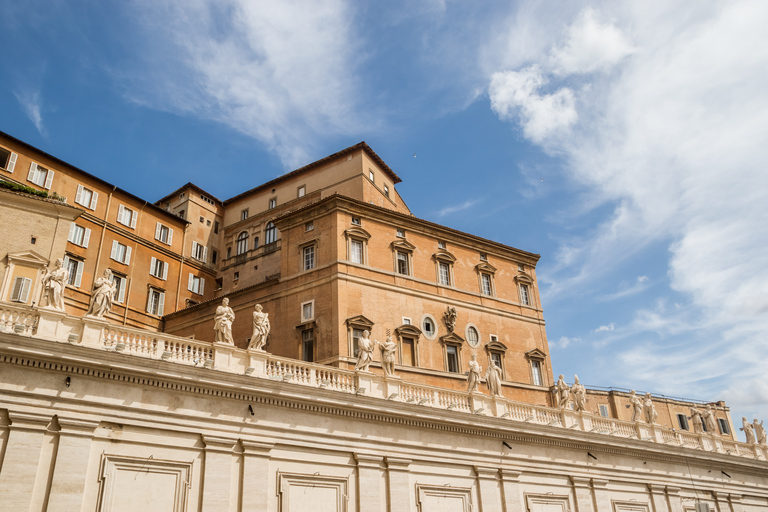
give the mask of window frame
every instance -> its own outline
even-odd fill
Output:
[[[191,247],[190,257],[202,263],[207,263],[208,251],[208,247],[193,240]]]
[[[397,339],[398,355],[398,364],[405,366],[417,368],[420,367],[419,347],[421,338],[423,334],[422,330],[417,326],[412,323],[404,323],[411,318],[403,317],[403,324],[394,330],[395,335]],[[404,349],[407,340],[413,343],[413,353],[412,364],[407,364],[404,359]]]
[[[269,210],[276,208],[277,204],[277,198],[276,196],[268,199],[268,209],[271,209]]]
[[[172,228],[161,223],[157,221],[156,226],[155,235],[155,239],[164,244],[170,246],[172,245],[173,234],[173,230]]]
[[[204,295],[205,281],[203,277],[195,275],[194,273],[189,273],[188,284],[188,290],[195,294],[200,295]]]
[[[137,222],[138,212],[122,204],[119,204],[117,217],[116,218],[116,222],[122,225],[131,229],[135,229]]]
[[[439,329],[439,325],[435,318],[430,314],[423,314],[420,320],[419,326],[425,338],[429,340],[433,340],[437,337]],[[426,320],[430,321],[434,330],[430,333],[425,329],[424,325]]]
[[[362,315],[357,315],[357,316],[349,318],[345,322],[347,326],[348,336],[348,357],[357,358],[359,354],[355,351],[360,349],[355,341],[354,331],[359,331],[361,335],[363,331],[367,330],[370,334],[373,331],[374,324],[371,320]]]
[[[481,340],[481,334],[479,328],[475,324],[471,323],[467,323],[465,327],[465,339],[468,345],[474,349],[480,346]],[[470,333],[474,331],[475,336],[474,345],[470,339]]]
[[[73,221],[70,226],[70,228],[68,236],[67,241],[73,244],[84,248],[88,248],[91,233],[91,229],[81,226]]]
[[[152,286],[148,286],[148,296],[146,310],[147,313],[154,316],[162,317],[164,312],[164,308],[165,290]],[[157,301],[152,300],[156,293],[157,295]]]
[[[18,158],[18,154],[6,148],[0,148],[1,151],[9,153],[7,159],[2,164],[1,168],[10,173],[14,173],[16,163]]]
[[[315,320],[315,300],[314,299],[300,303],[300,313],[301,323],[311,322]],[[310,317],[305,317],[304,313],[305,311],[305,306],[309,306],[311,315]]]
[[[431,256],[435,262],[436,282],[439,286],[454,287],[455,283],[453,270],[453,266],[457,259],[453,254],[445,250],[439,250]]]
[[[683,413],[676,413],[678,424],[680,430],[690,431],[690,424],[689,424],[687,416]]]
[[[29,300],[32,285],[32,278],[21,276],[15,276],[10,287],[9,297],[8,301],[26,304]]]
[[[518,293],[518,302],[520,306],[534,308],[536,307],[534,297],[534,283],[532,279],[525,274],[517,274],[514,279],[515,280]],[[523,299],[527,299],[527,301]]]
[[[305,196],[306,194],[306,185],[304,184],[297,187],[297,198],[300,198]]]
[[[245,255],[248,252],[249,234],[247,231],[241,231],[238,235],[235,241],[235,256]]]
[[[300,348],[301,350],[301,360],[305,362],[315,362],[316,342],[316,338],[314,335],[314,328],[310,327],[301,330],[300,340],[301,344]],[[309,346],[311,351],[308,358],[307,355],[307,346]],[[308,339],[307,338],[307,333],[309,334]]]
[[[370,233],[360,227],[347,228],[344,233],[347,244],[347,261],[355,264],[364,265],[368,265],[368,258],[367,249],[368,241],[371,237]],[[352,246],[353,242],[362,244],[361,249],[361,262],[355,262],[352,257],[353,253]]]
[[[81,258],[71,256],[67,253],[63,259],[64,267],[68,270],[69,274],[66,286],[71,286],[79,289],[82,284],[82,276],[84,268],[85,260]],[[75,262],[74,267],[75,271],[73,272],[70,267],[71,262]]]
[[[727,419],[721,418],[716,418],[719,430],[720,430],[721,435],[731,435],[730,425],[728,423]]]
[[[532,385],[546,386],[548,384],[546,380],[545,370],[546,354],[537,347],[526,352],[525,356],[528,361],[529,373],[530,381]],[[541,384],[535,384],[536,378],[535,380],[534,370],[535,366],[538,366],[538,374]]]
[[[269,245],[277,242],[277,228],[273,222],[269,221],[265,226],[264,233],[265,231],[265,241],[264,245],[269,247]]]
[[[75,203],[85,207],[91,210],[95,210],[98,202],[98,192],[92,189],[79,184],[77,190],[75,201]],[[84,195],[86,191],[91,194],[87,201],[84,200]]]
[[[152,256],[150,263],[150,268],[149,272],[151,276],[166,281],[167,279],[168,270],[169,266],[168,262]],[[162,272],[157,272],[159,267]]]
[[[113,240],[110,258],[111,259],[120,263],[124,265],[129,265],[131,257],[132,250],[131,246],[126,245],[121,243],[117,240]],[[120,251],[121,246],[125,249],[122,253],[122,259],[118,258]]]
[[[31,162],[30,165],[27,177],[27,181],[28,181],[47,190],[51,189],[53,178],[54,178],[55,172],[46,167],[41,166],[35,162]]]
[[[125,296],[127,288],[127,276],[113,270],[112,271],[112,282],[115,287],[115,292],[113,298],[113,302],[120,304],[125,304]]]
[[[391,243],[393,254],[394,273],[398,276],[409,277],[413,277],[413,272],[412,257],[413,253],[416,248],[414,245],[403,239],[398,239]],[[400,272],[400,267],[399,263],[400,259],[399,254],[405,255],[404,259],[407,273]]]
[[[242,209],[240,213],[240,221],[243,221],[248,219],[249,215],[249,208],[244,208],[246,209]]]
[[[306,244],[301,248],[302,260],[302,271],[305,272],[311,271],[317,267],[316,250],[316,243],[309,243],[311,244]]]

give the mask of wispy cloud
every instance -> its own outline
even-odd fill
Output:
[[[38,131],[41,135],[45,135],[45,129],[41,112],[42,108],[42,102],[41,95],[39,90],[32,90],[26,89],[24,90],[15,92],[15,96],[22,109],[35,126]]]
[[[594,333],[607,332],[614,331],[615,329],[615,325],[614,323],[610,323],[607,325],[602,325],[592,331]]]
[[[577,343],[581,341],[581,337],[571,337],[561,336],[554,344],[554,348],[564,349],[568,347],[572,344]]]
[[[611,301],[636,295],[645,291],[650,288],[651,284],[648,277],[643,275],[644,276],[638,276],[636,282],[632,285],[628,285],[627,283],[623,283],[619,286],[619,290],[615,292],[597,297],[597,300],[605,302],[606,301]]]
[[[466,210],[472,207],[480,201],[478,198],[474,200],[468,200],[463,203],[459,205],[446,207],[440,210],[437,214],[438,217],[442,217],[462,211]]]

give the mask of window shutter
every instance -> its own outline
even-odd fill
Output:
[[[117,260],[117,257],[118,243],[116,240],[112,242],[111,259]]]
[[[155,274],[157,262],[157,259],[154,257],[151,258],[150,270],[150,274],[154,276]]]
[[[192,248],[191,255],[193,258],[197,258],[197,242],[193,241],[192,242]]]
[[[202,295],[204,294],[204,290],[205,280],[202,278],[200,278],[199,294]]]
[[[75,222],[72,222],[70,228],[68,237],[68,241],[70,242],[74,242],[74,237],[76,226]]]
[[[123,263],[126,265],[128,265],[130,264],[131,252],[132,250],[130,246],[129,246],[127,247],[126,248],[125,255],[125,259]]]
[[[162,316],[163,315],[164,303],[164,298],[165,294],[164,292],[159,294],[159,301],[157,314],[158,316]]]
[[[31,162],[28,175],[27,180],[31,182],[35,182],[35,180],[37,173],[37,165],[35,162]]]
[[[54,171],[48,170],[46,179],[44,187],[45,189],[50,190],[52,183],[54,175]]]
[[[6,170],[10,173],[13,173],[17,159],[18,154],[14,153],[11,153],[11,154],[8,165]]]
[[[168,234],[167,243],[168,245],[172,245],[173,230],[170,227],[168,230]]]
[[[135,230],[137,218],[138,213],[135,211],[133,211],[132,216],[130,223],[130,227]]]
[[[26,303],[28,300],[31,287],[31,279],[27,278],[23,278],[22,283],[20,302]]]
[[[117,220],[118,223],[124,223],[124,220],[123,220],[125,209],[123,205],[119,205]]]
[[[162,278],[163,280],[167,280],[167,276],[168,270],[169,265],[166,263],[164,263],[163,268],[163,276]]]
[[[81,283],[84,264],[84,262],[82,261],[78,261],[77,266],[77,272],[76,274],[74,286],[76,287],[80,287]]]
[[[120,278],[118,281],[120,285],[119,291],[118,302],[123,303],[125,298],[125,294],[126,284],[127,283],[126,279],[124,279]]]
[[[158,222],[157,224],[156,222],[156,227],[155,238],[156,240],[160,240],[161,230],[162,225]]]
[[[69,263],[70,259],[66,254],[63,259],[63,268],[69,270]]]
[[[98,197],[98,192],[94,191],[92,194],[92,198],[90,206],[90,209],[95,210],[96,208]]]
[[[24,277],[15,277],[13,287],[10,300],[14,302],[20,301],[20,296],[21,298],[24,281]]]
[[[148,295],[147,301],[146,310],[147,313],[151,313],[151,307],[153,292],[154,291],[150,288]]]
[[[189,275],[188,284],[188,289],[189,291],[193,291],[194,280],[194,276],[191,272]]]
[[[91,235],[91,229],[87,228],[85,228],[84,236],[83,238],[82,247],[87,248],[89,243],[90,233]]]
[[[202,261],[205,263],[207,263],[208,248],[206,245],[203,249]]]
[[[75,202],[78,204],[80,204],[82,199],[83,189],[85,188],[81,185],[78,185],[77,190]]]

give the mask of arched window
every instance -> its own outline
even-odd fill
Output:
[[[236,251],[236,255],[240,255],[246,253],[248,249],[248,233],[244,231],[239,234],[237,238]]]
[[[277,230],[274,224],[270,221],[267,225],[265,231],[265,244],[270,244],[276,241]]]

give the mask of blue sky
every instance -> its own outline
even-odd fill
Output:
[[[766,134],[768,130],[768,4],[759,1],[525,2],[394,1],[390,2],[197,0],[77,1],[0,1],[0,129],[152,201],[190,180],[222,199],[365,139],[404,180],[399,188],[415,215],[542,255],[538,273],[554,370],[591,385],[633,388],[676,396],[727,400],[737,421],[742,416],[768,418],[768,205]]]

